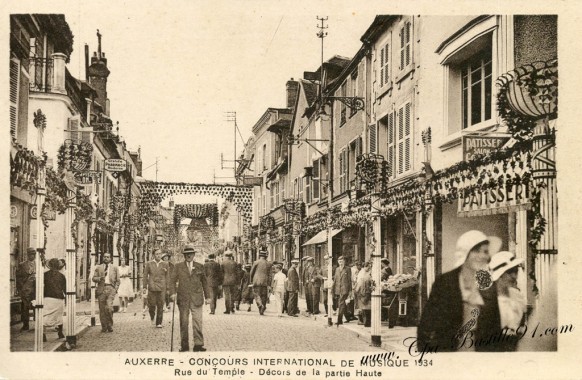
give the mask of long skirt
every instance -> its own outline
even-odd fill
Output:
[[[55,327],[63,324],[64,300],[54,298],[46,297],[44,298],[43,313],[44,327],[49,328],[55,328]]]

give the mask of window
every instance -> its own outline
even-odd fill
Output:
[[[303,179],[304,178],[300,177],[298,179],[298,199],[301,201],[305,202],[305,200],[303,197]]]
[[[406,20],[400,30],[400,70],[405,70],[411,65],[412,61],[412,47],[411,43],[412,39],[411,35],[412,29],[412,24],[410,20]]]
[[[261,161],[262,165],[261,171],[265,171],[267,168],[267,156],[266,149],[266,145],[265,143],[262,147]]]
[[[339,168],[340,170],[339,175],[340,189],[340,193],[346,192],[349,188],[349,176],[348,172],[349,168],[349,160],[348,149],[344,148],[339,155]]]
[[[297,199],[299,198],[298,185],[298,179],[296,178],[294,179],[293,188],[293,198]]]
[[[70,139],[75,141],[79,140],[80,135],[79,130],[79,120],[75,119],[69,119],[69,128],[67,128],[71,131],[69,133]]]
[[[393,177],[395,173],[395,152],[396,148],[395,139],[395,117],[394,112],[391,111],[386,117],[387,133],[387,155],[386,159],[388,164],[388,168],[387,174],[389,178]]]
[[[314,202],[319,201],[320,197],[320,163],[321,161],[319,159],[313,162],[313,168],[312,175],[313,173],[312,182],[312,198]]]
[[[311,190],[311,177],[307,177],[309,176],[305,177],[304,176],[305,188],[306,203],[309,204],[313,201],[312,200],[311,195],[312,197]]]
[[[351,77],[351,81],[350,85],[351,89],[351,96],[355,98],[356,96],[357,98],[358,88],[358,68],[357,68],[352,72]],[[357,113],[357,109],[355,108],[350,108],[350,117]]]
[[[380,71],[379,69],[380,76],[379,80],[380,84],[380,88],[381,88],[390,83],[390,44],[386,43],[380,50]]]
[[[340,128],[346,121],[346,105],[342,102],[340,102]],[[344,81],[344,82],[340,88],[340,97],[346,97],[347,95],[347,81]]]
[[[266,215],[267,213],[267,197],[266,192],[264,193],[262,197],[263,198],[262,201],[263,210],[262,215]]]
[[[491,119],[492,115],[492,61],[491,48],[484,50],[461,65],[462,111],[462,129]]]
[[[10,107],[10,133],[13,138],[17,138],[18,118],[19,87],[20,71],[20,65],[19,61],[15,60],[10,60],[10,95],[9,99]]]
[[[275,205],[276,199],[276,188],[277,184],[275,183],[271,183],[270,194],[270,201],[271,209],[277,206]]]

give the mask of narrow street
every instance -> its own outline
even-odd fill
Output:
[[[316,319],[303,316],[297,318],[286,316],[278,318],[270,303],[263,317],[259,315],[255,304],[248,313],[246,306],[234,314],[224,315],[224,299],[219,299],[215,315],[209,315],[209,307],[205,305],[203,319],[205,346],[209,351],[314,351],[323,352],[330,351],[334,352],[349,351],[353,352],[368,351],[383,352],[378,348],[372,347],[345,330],[327,326],[327,319],[322,316]],[[149,314],[142,316],[141,300],[139,299],[130,305],[127,313],[114,313],[114,333],[102,333],[99,326],[92,327],[79,338],[76,351],[98,351],[102,352],[113,351],[127,352],[150,351],[170,351],[172,311],[164,313],[163,329],[157,329],[150,324]],[[180,338],[178,310],[176,306],[175,315],[174,340],[173,350],[178,351]]]

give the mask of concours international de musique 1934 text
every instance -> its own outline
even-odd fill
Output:
[[[306,377],[315,376],[325,378],[380,378],[391,368],[401,367],[429,367],[433,365],[433,359],[422,359],[402,358],[394,352],[386,352],[381,354],[365,355],[359,359],[340,359],[292,358],[262,358],[258,357],[250,359],[246,358],[216,357],[194,357],[179,359],[160,357],[126,357],[123,363],[127,366],[157,366],[166,367],[171,370],[171,374],[177,377],[202,376],[254,377],[258,376],[271,377],[281,376]]]

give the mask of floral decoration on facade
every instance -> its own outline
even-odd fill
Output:
[[[93,148],[92,144],[85,142],[80,142],[73,140],[66,140],[60,147],[57,155],[59,171],[65,170],[70,171],[81,171],[90,167],[92,159]]]

